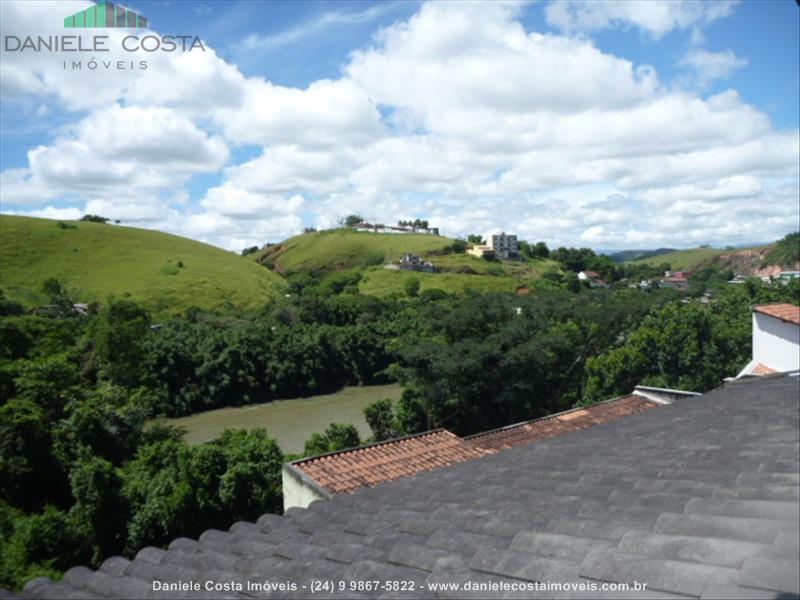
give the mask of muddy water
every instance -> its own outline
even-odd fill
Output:
[[[279,400],[267,403],[213,410],[175,419],[169,419],[168,423],[187,428],[185,439],[192,445],[213,440],[226,428],[246,428],[265,427],[270,435],[276,438],[284,453],[301,453],[305,442],[314,432],[322,432],[330,422],[352,423],[357,427],[364,440],[371,434],[362,411],[369,403],[382,398],[400,399],[402,387],[398,385],[380,386],[354,387],[346,388],[334,394],[287,400]]]

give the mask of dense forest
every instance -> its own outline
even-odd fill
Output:
[[[288,273],[292,294],[257,313],[207,314],[192,308],[183,315],[157,324],[145,310],[127,299],[115,299],[77,315],[61,281],[51,280],[44,286],[51,302],[48,315],[32,315],[0,298],[0,586],[16,588],[40,573],[52,576],[77,563],[95,566],[113,553],[131,555],[144,545],[162,545],[177,536],[196,536],[208,527],[226,528],[234,522],[281,510],[280,467],[286,458],[266,430],[228,431],[213,442],[191,447],[182,441],[181,432],[158,421],[158,417],[183,415],[209,409],[334,391],[344,386],[400,381],[406,389],[400,402],[380,401],[367,408],[366,417],[376,440],[438,427],[468,434],[623,394],[639,383],[706,391],[740,370],[750,356],[750,305],[774,301],[798,302],[800,283],[766,285],[757,280],[728,286],[725,276],[698,278],[684,297],[673,290],[644,291],[621,284],[608,289],[588,289],[568,276],[542,278],[526,294],[492,293],[452,296],[435,289],[382,299],[361,295],[345,275],[327,277]],[[553,250],[569,269],[593,267],[613,280],[640,275],[582,250]],[[309,455],[360,443],[353,427],[335,424],[306,442]],[[708,289],[714,296],[708,303],[695,299]]]

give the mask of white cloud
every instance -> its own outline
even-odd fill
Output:
[[[636,27],[657,39],[675,29],[684,30],[691,27],[697,28],[729,15],[736,2],[725,0],[656,0],[640,1],[596,0],[589,2],[574,0],[557,0],[549,3],[545,11],[547,23],[551,26],[567,32],[588,32],[611,28],[621,28]]]
[[[329,227],[345,214],[358,213],[381,222],[422,216],[451,236],[502,229],[552,244],[610,247],[720,243],[773,239],[796,226],[800,137],[797,130],[776,131],[766,116],[731,90],[709,97],[665,87],[652,67],[601,51],[587,38],[527,32],[517,19],[522,6],[516,3],[435,3],[423,5],[415,16],[378,32],[372,46],[352,53],[339,79],[314,81],[303,89],[276,85],[259,77],[247,78],[211,50],[158,57],[151,70],[127,75],[126,82],[113,78],[90,99],[84,91],[98,85],[72,81],[41,66],[33,81],[24,81],[31,65],[16,70],[15,86],[38,98],[57,98],[61,108],[88,110],[46,144],[29,151],[29,167],[2,172],[2,202],[36,207],[73,198],[85,210],[233,248],[279,240],[309,225]],[[631,3],[550,6],[569,31],[636,25],[655,38],[675,28],[696,30],[730,11],[730,4]],[[187,201],[185,186],[193,175],[219,172],[223,175],[195,202]],[[238,164],[229,164],[229,145],[259,146],[261,153]],[[713,57],[690,64],[707,66],[706,77],[723,77],[725,58]]]
[[[679,65],[692,68],[696,73],[698,82],[702,87],[714,81],[727,78],[735,71],[748,65],[747,59],[737,57],[731,49],[719,52],[713,52],[700,48],[693,48],[679,61]]]

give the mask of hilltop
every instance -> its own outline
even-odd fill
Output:
[[[630,261],[630,264],[648,264],[656,266],[665,263],[670,263],[672,270],[680,271],[691,271],[718,258],[723,255],[731,255],[763,250],[766,253],[772,246],[761,246],[736,250],[714,248],[705,246],[691,249],[676,250]]]
[[[257,308],[281,295],[286,284],[281,277],[248,259],[210,245],[161,232],[101,223],[65,221],[6,215],[0,215],[0,285],[7,297],[30,307],[46,303],[41,287],[46,278],[57,277],[63,281],[67,290],[76,302],[105,301],[109,296],[126,297],[141,303],[156,314],[177,313],[193,305],[205,309],[230,308]]]
[[[360,276],[358,287],[362,293],[377,296],[403,293],[405,282],[415,276],[420,282],[420,290],[437,289],[450,293],[463,293],[469,289],[484,291],[513,291],[532,282],[546,271],[555,271],[560,268],[555,261],[526,259],[518,261],[491,261],[455,251],[458,240],[441,236],[421,234],[390,234],[355,231],[347,227],[295,236],[252,255],[253,259],[281,273],[300,272],[313,272],[328,276],[346,274]],[[400,271],[387,269],[387,265],[397,261],[405,253],[417,254],[435,265],[437,272],[433,273]]]

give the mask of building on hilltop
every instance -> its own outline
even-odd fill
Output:
[[[415,234],[413,233],[439,236],[439,229],[431,227],[409,226],[393,226],[382,224],[375,224],[363,222],[353,226],[353,230],[361,232],[383,233],[390,234]]]
[[[507,234],[504,231],[499,234],[492,234],[490,241],[490,246],[498,257],[504,259],[515,258],[519,258],[519,247],[517,235]]]
[[[399,269],[405,271],[429,272],[433,273],[435,269],[433,264],[423,259],[419,256],[411,253],[404,253],[401,257],[399,263]]]
[[[737,378],[800,370],[800,307],[790,304],[775,304],[757,305],[753,307],[752,318],[752,360],[737,376]]]

